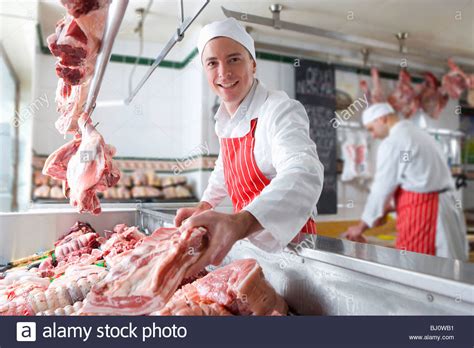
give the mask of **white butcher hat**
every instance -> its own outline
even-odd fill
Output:
[[[256,62],[256,57],[254,41],[253,39],[238,22],[235,18],[226,18],[226,19],[208,24],[201,29],[198,41],[198,47],[200,58],[206,45],[211,40],[217,37],[227,37],[239,43],[246,48]]]
[[[370,123],[379,118],[385,116],[389,114],[395,113],[394,109],[392,107],[389,103],[375,103],[370,106],[363,112],[362,117],[362,121],[364,125],[365,126],[366,126]]]

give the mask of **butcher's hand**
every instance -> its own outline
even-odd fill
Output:
[[[361,221],[359,224],[349,227],[346,232],[345,232],[341,235],[343,238],[347,238],[349,240],[364,243],[368,242],[367,241],[367,239],[363,236],[363,232],[367,229],[368,229],[368,225]]]
[[[186,276],[192,276],[200,271],[210,264],[215,265],[219,265],[235,243],[237,241],[246,237],[256,231],[263,229],[257,219],[250,213],[245,210],[235,214],[229,214],[221,213],[211,210],[209,210],[189,218],[182,224],[182,229],[189,229],[197,227],[204,227],[207,231],[207,235],[209,242],[208,248],[195,264],[191,267]]]
[[[180,227],[184,220],[185,220],[192,216],[197,215],[205,211],[212,209],[212,206],[208,202],[202,201],[196,207],[184,208],[179,208],[175,217],[174,222],[176,227]]]

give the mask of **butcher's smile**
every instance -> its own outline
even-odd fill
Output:
[[[238,80],[230,83],[218,83],[217,85],[222,88],[226,89],[230,89],[237,85],[239,81]]]

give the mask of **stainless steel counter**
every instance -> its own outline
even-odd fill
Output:
[[[262,266],[266,276],[279,293],[283,295],[293,309],[301,314],[348,315],[472,315],[474,311],[474,298],[473,265],[456,261],[411,253],[400,255],[397,250],[324,237],[317,237],[312,241],[295,247],[294,245],[285,252],[278,254],[268,254],[245,241],[240,242],[231,250],[226,262],[245,257],[256,258]]]

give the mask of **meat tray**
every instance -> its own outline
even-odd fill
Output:
[[[293,312],[302,315],[471,315],[474,310],[474,265],[458,261],[407,252],[403,252],[383,247],[318,236],[306,239],[296,245],[292,244],[281,253],[266,253],[245,240],[237,243],[224,260],[223,265],[242,258],[255,258],[263,269],[267,280],[285,298]],[[152,233],[157,227],[171,225],[178,205],[143,204],[135,207],[107,206],[100,216],[79,215],[71,210],[46,210],[15,214],[5,213],[0,215],[0,264],[50,249],[59,236],[78,220],[90,223],[97,231],[110,230],[115,224],[124,223],[137,226],[146,233]]]

